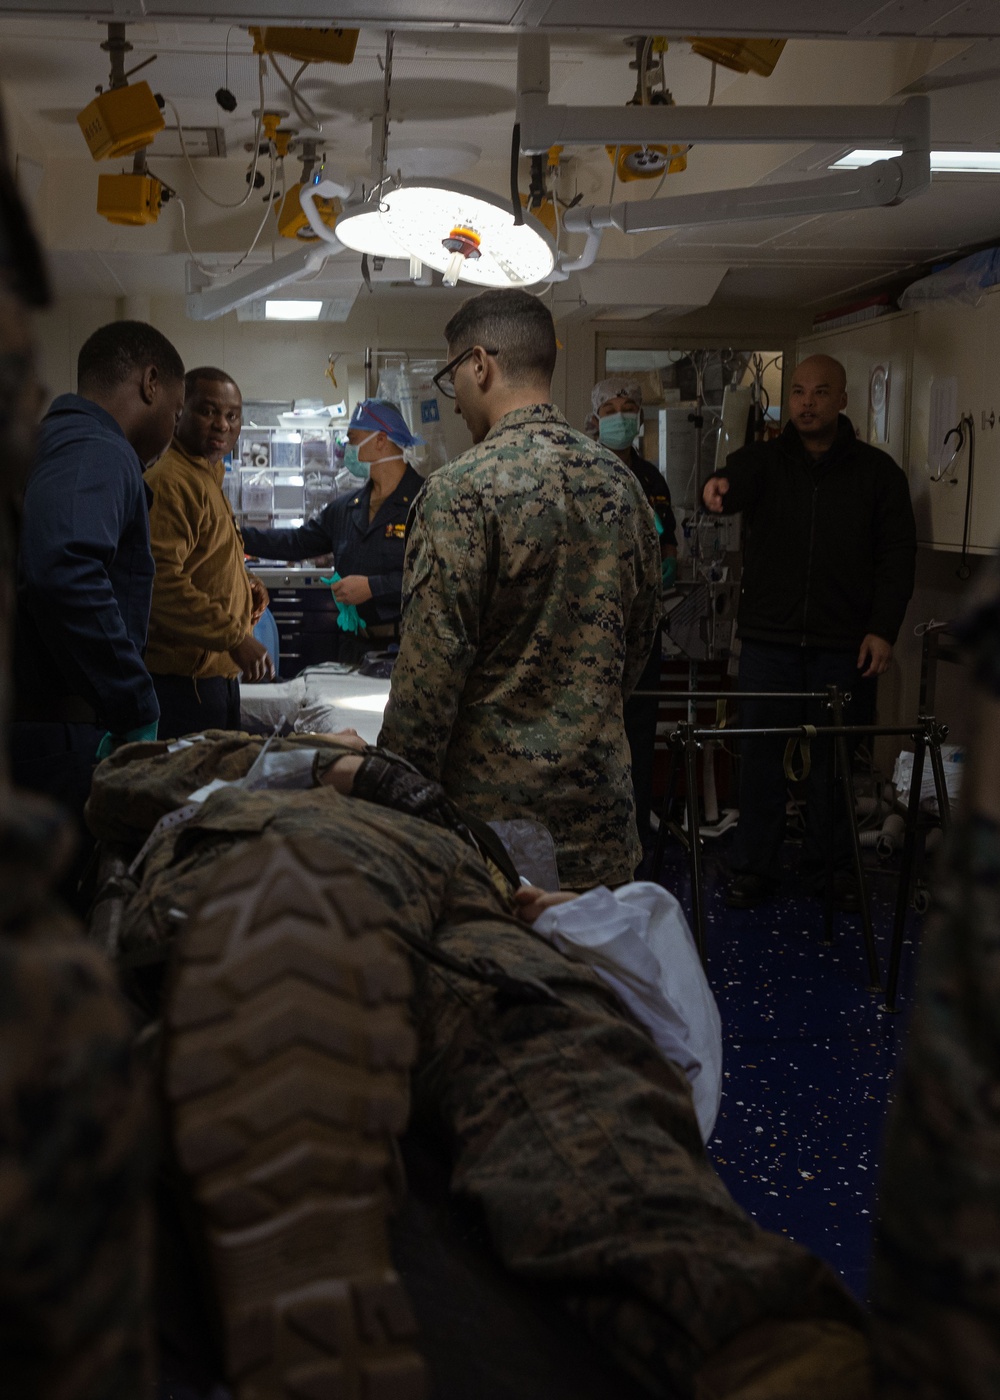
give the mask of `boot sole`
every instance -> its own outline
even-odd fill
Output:
[[[168,1006],[165,1084],[177,1154],[202,1216],[223,1324],[227,1370],[237,1400],[423,1400],[427,1390],[424,1363],[412,1344],[416,1330],[408,1300],[390,1260],[387,1229],[394,1134],[404,1129],[409,1109],[408,1071],[418,1048],[407,1010],[412,981],[409,963],[384,934],[386,910],[329,841],[265,836],[220,859],[179,941]]]

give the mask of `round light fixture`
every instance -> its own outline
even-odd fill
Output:
[[[412,259],[443,274],[449,286],[460,280],[488,287],[530,286],[545,279],[556,264],[556,244],[547,230],[533,217],[516,226],[509,204],[486,191],[454,182],[415,178],[384,190],[378,203],[371,201],[354,209],[348,206],[336,220],[335,235],[346,247],[376,257]]]
[[[337,239],[348,248],[374,257],[400,259],[408,259],[410,255],[393,236],[384,219],[378,203],[367,202],[353,208],[349,205],[336,220],[334,231]]]
[[[424,265],[446,274],[447,283],[457,279],[488,287],[530,286],[544,279],[555,268],[556,244],[547,230],[532,217],[517,226],[509,203],[483,190],[453,182],[413,178],[383,191],[381,220],[397,243]]]

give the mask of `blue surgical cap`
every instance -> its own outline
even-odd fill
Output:
[[[391,402],[377,399],[366,399],[359,402],[353,411],[349,424],[349,429],[358,429],[373,432],[382,431],[397,445],[404,447],[420,445],[424,444],[424,439],[411,433],[397,406]]]

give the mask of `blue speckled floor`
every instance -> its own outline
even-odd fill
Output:
[[[835,914],[833,947],[824,945],[822,903],[795,888],[793,843],[786,844],[789,874],[778,898],[751,911],[730,910],[723,903],[725,864],[731,836],[706,842],[706,898],[709,974],[722,1016],[725,1051],[723,1107],[708,1150],[736,1200],[765,1227],[794,1237],[832,1264],[859,1298],[866,1298],[875,1196],[885,1113],[910,1001],[914,948],[909,941],[904,956],[897,1016],[880,1011],[882,999],[869,992],[858,915]],[[894,877],[872,877],[873,917],[884,978],[896,885]],[[687,857],[676,842],[668,842],[660,879],[690,909]],[[910,915],[909,937],[916,932],[915,915]]]

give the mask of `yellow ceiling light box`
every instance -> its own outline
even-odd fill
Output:
[[[686,170],[688,145],[679,144],[663,144],[623,145],[607,144],[606,151],[616,170],[615,180],[624,183],[635,180],[658,179],[666,175]],[[640,70],[640,77],[635,94],[627,106],[674,106],[674,100],[666,85],[662,58],[668,49],[667,39],[661,35],[636,41],[636,59],[630,66]],[[651,76],[659,79],[660,87],[653,89],[650,84]],[[655,53],[660,61],[651,67],[646,66]]]
[[[116,158],[134,153],[148,145],[165,126],[164,117],[147,82],[142,82],[114,88],[99,95],[76,117],[94,160]]]
[[[710,61],[737,72],[744,74],[752,72],[764,77],[770,76],[785,46],[786,40],[690,37],[688,41],[693,52]]]
[[[163,186],[159,180],[147,173],[129,173],[99,175],[98,186],[97,212],[111,223],[130,226],[143,226],[157,221],[163,199]]]
[[[254,42],[253,53],[258,54],[278,53],[300,62],[349,64],[353,61],[360,30],[341,28],[311,28],[250,26],[249,32]]]
[[[636,146],[606,147],[609,158],[615,163],[617,150],[617,180],[621,182],[662,177],[666,173],[679,173],[687,168],[687,145],[646,145]]]

